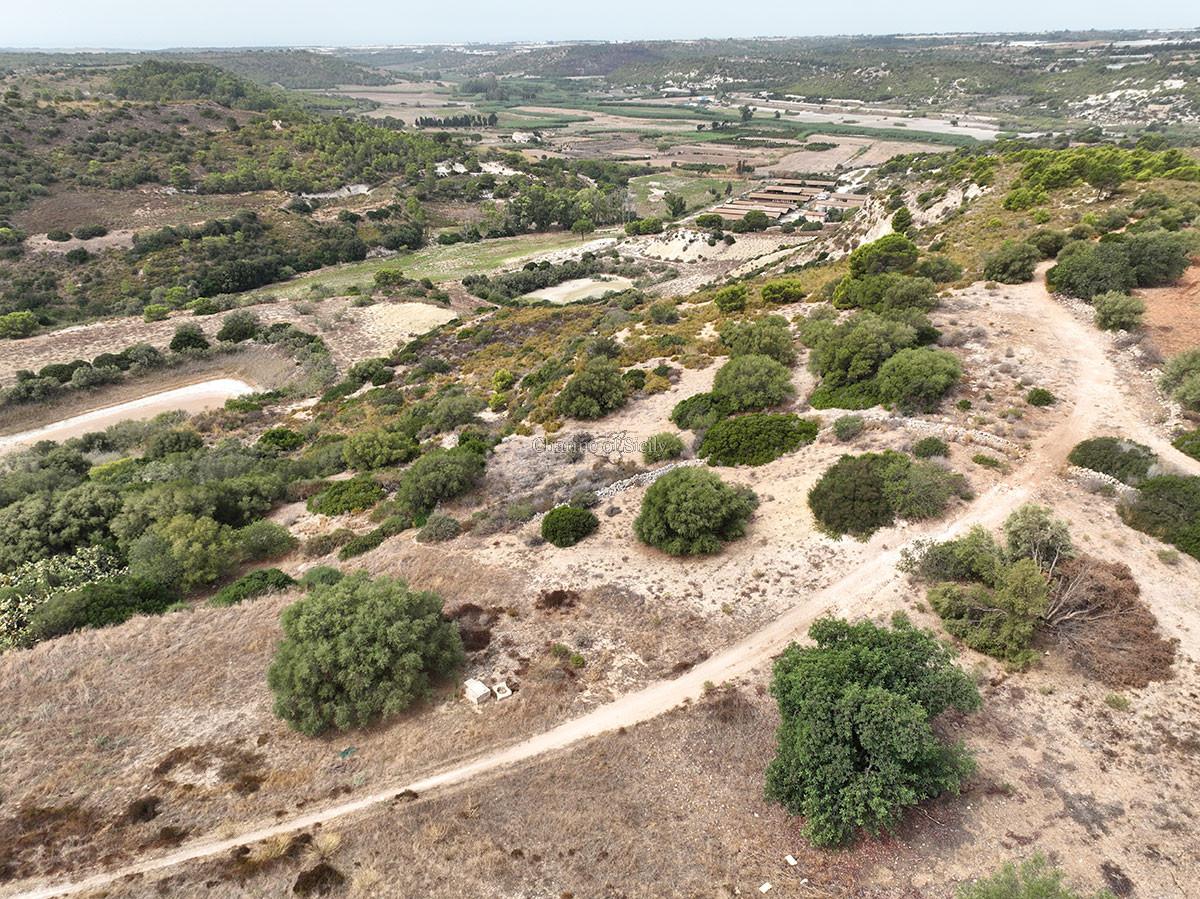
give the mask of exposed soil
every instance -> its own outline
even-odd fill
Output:
[[[1144,289],[1136,292],[1144,301],[1146,305],[1144,324],[1154,343],[1163,354],[1170,356],[1189,349],[1200,347],[1200,265],[1194,265],[1188,269],[1177,283],[1167,287]]]

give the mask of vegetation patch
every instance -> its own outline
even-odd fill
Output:
[[[723,544],[744,535],[747,521],[759,502],[751,490],[726,485],[715,473],[695,467],[674,469],[656,480],[646,492],[640,512],[634,524],[635,533],[641,541],[672,555],[712,554],[719,551]]]
[[[751,413],[718,421],[706,433],[697,451],[698,455],[717,465],[762,465],[815,440],[819,429],[818,423],[793,414]]]

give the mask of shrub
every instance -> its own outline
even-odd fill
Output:
[[[952,498],[957,497],[969,499],[972,495],[964,477],[956,472],[948,471],[937,464],[925,462],[916,462],[906,465],[898,465],[885,471],[884,495],[893,514],[901,519],[912,521],[934,518],[942,514]]]
[[[963,267],[945,255],[933,254],[922,259],[915,268],[915,274],[928,279],[938,284],[944,284],[956,281],[963,276]]]
[[[634,524],[635,533],[641,541],[672,555],[710,554],[719,551],[724,543],[743,536],[747,522],[757,504],[757,498],[750,490],[728,486],[713,472],[697,468],[676,468],[659,478],[646,492],[640,512]]]
[[[914,556],[906,553],[900,568],[927,582],[956,581],[981,583],[990,586],[996,586],[1007,563],[1006,552],[986,529],[976,524],[962,537],[928,546]]]
[[[844,455],[826,471],[808,494],[808,503],[819,525],[834,535],[850,534],[863,537],[892,522],[894,515],[885,495],[885,468],[894,454],[877,454],[871,453],[856,456]]]
[[[201,328],[194,324],[185,324],[176,328],[174,335],[169,345],[170,351],[179,353],[191,350],[206,350],[210,345]]]
[[[714,294],[713,300],[719,310],[723,313],[741,312],[745,309],[748,290],[744,284],[732,284],[721,288]]]
[[[1142,482],[1136,495],[1127,499],[1119,506],[1118,511],[1127,525],[1172,545],[1178,549],[1200,559],[1200,478],[1175,475],[1162,475],[1149,478]]]
[[[858,278],[844,278],[834,290],[833,301],[837,308],[860,308],[883,314],[904,310],[929,311],[937,305],[936,286],[931,279],[895,273],[886,273]]]
[[[678,311],[675,305],[669,302],[661,301],[653,304],[649,307],[648,312],[653,323],[663,325],[679,323],[680,318]]]
[[[45,640],[86,628],[100,628],[119,624],[138,614],[159,614],[179,599],[174,587],[139,577],[126,576],[106,579],[53,595],[36,609],[30,617],[29,632],[34,640]]]
[[[277,558],[290,552],[298,546],[298,542],[284,526],[261,518],[238,529],[236,535],[241,557],[247,560],[260,560]]]
[[[1153,287],[1172,283],[1180,277],[1190,264],[1188,239],[1182,235],[1165,231],[1126,234],[1122,241],[1125,247],[1139,287]]]
[[[307,507],[310,512],[331,516],[351,512],[365,511],[384,497],[383,488],[370,476],[364,474],[345,480],[331,483],[323,490],[308,499]]]
[[[761,410],[779,405],[792,396],[793,390],[790,371],[786,366],[768,356],[755,354],[736,357],[727,362],[717,373],[714,380],[712,395],[727,413]]]
[[[1065,247],[1069,240],[1068,236],[1065,232],[1051,229],[1039,229],[1031,234],[1026,241],[1036,248],[1043,259],[1049,259],[1057,257],[1060,251]]]
[[[983,585],[942,584],[930,589],[928,596],[930,604],[940,616],[947,631],[973,649],[1004,661],[1014,668],[1026,668],[1037,655],[1030,647],[1038,625],[1047,608],[1048,598],[1048,582],[1034,559],[1024,558],[1004,568],[994,591]]]
[[[239,343],[257,337],[261,329],[261,322],[256,314],[247,310],[236,310],[231,312],[223,319],[222,324],[216,335],[217,340],[222,342]]]
[[[363,571],[317,589],[284,610],[282,617],[283,637],[268,672],[268,683],[275,697],[275,712],[297,730],[312,737],[334,727],[339,731],[367,725],[379,718],[395,715],[429,694],[433,681],[460,666],[464,656],[457,627],[443,617],[441,597],[429,592],[412,592],[404,581],[385,577],[373,580]]]
[[[1193,458],[1200,459],[1200,428],[1183,434],[1175,438],[1172,444],[1176,449]]]
[[[882,364],[875,381],[881,401],[892,404],[904,412],[921,411],[927,412],[936,409],[944,395],[957,384],[962,372],[958,358],[946,351],[922,347],[902,349]]]
[[[1167,359],[1160,382],[1161,388],[1185,408],[1192,410],[1200,410],[1200,348],[1185,351]]]
[[[1042,856],[1037,855],[1017,866],[1010,862],[990,877],[978,880],[959,888],[958,899],[1089,899],[1086,895],[1064,884],[1062,872],[1050,867]],[[1102,890],[1092,895],[1090,899],[1116,899],[1111,892]]]
[[[1029,390],[1026,395],[1026,402],[1030,405],[1038,407],[1043,407],[1055,404],[1057,400],[1053,393],[1046,389],[1040,387],[1036,387]]]
[[[1098,294],[1108,292],[1127,293],[1137,285],[1137,274],[1131,266],[1128,252],[1120,241],[1107,240],[1096,243],[1079,241],[1069,244],[1059,253],[1057,264],[1047,272],[1047,286],[1053,291],[1089,301]]]
[[[0,338],[9,339],[17,339],[29,336],[35,331],[38,325],[37,317],[32,312],[25,310],[19,310],[0,315]]]
[[[653,436],[647,440],[643,447],[643,461],[648,465],[667,460],[679,458],[683,454],[684,448],[683,441],[676,435],[668,432],[664,432]]]
[[[899,272],[907,270],[915,264],[919,255],[916,245],[910,239],[898,234],[889,234],[871,243],[863,245],[852,252],[849,258],[850,273],[854,277],[891,272]]]
[[[426,522],[418,532],[416,538],[419,543],[435,543],[448,541],[458,536],[461,532],[461,526],[455,518],[445,515],[435,514],[429,516]]]
[[[345,542],[339,550],[338,557],[341,562],[364,554],[380,546],[389,535],[381,528],[376,528],[363,534],[355,535]]]
[[[148,460],[155,460],[164,458],[169,455],[179,453],[184,454],[193,453],[203,447],[203,440],[196,431],[184,428],[157,432],[148,440],[144,453],[144,458]]]
[[[761,297],[765,302],[781,305],[801,301],[807,296],[802,287],[802,283],[799,279],[785,278],[766,282],[761,289]]]
[[[1145,445],[1112,437],[1101,437],[1086,440],[1076,445],[1068,456],[1068,461],[1073,465],[1106,474],[1126,484],[1135,485],[1146,477],[1157,460],[1156,454]]]
[[[978,708],[981,700],[972,680],[953,663],[950,653],[930,632],[916,629],[900,614],[889,628],[824,618],[808,630],[815,646],[790,645],[775,662],[771,688],[782,718],[777,733],[777,753],[766,772],[766,794],[790,813],[805,818],[804,834],[818,846],[850,843],[859,827],[875,834],[895,828],[906,809],[949,790],[956,792],[975,767],[962,745],[944,745],[931,725],[948,708],[966,712]]]
[[[919,440],[912,446],[912,453],[916,458],[925,459],[936,457],[947,457],[949,453],[949,448],[946,442],[935,436],[929,436]]]
[[[794,364],[796,355],[789,326],[784,317],[772,315],[745,322],[731,322],[721,328],[719,334],[721,342],[727,347],[731,358],[749,355],[765,355],[789,367]]]
[[[278,568],[270,568],[253,571],[220,589],[208,602],[215,606],[229,606],[240,603],[244,600],[287,589],[297,583],[294,579]]]
[[[1058,561],[1074,556],[1074,551],[1067,524],[1062,520],[1054,518],[1048,508],[1027,502],[1008,516],[1003,527],[1009,559],[1032,559],[1044,569],[1052,568]]]
[[[345,463],[350,467],[360,471],[369,471],[405,463],[416,457],[419,451],[417,443],[414,439],[406,434],[381,428],[373,430],[353,433],[342,445],[342,453]]]
[[[155,322],[165,320],[168,316],[170,311],[170,307],[162,304],[148,304],[143,310],[143,318],[145,322]]]
[[[555,400],[555,409],[561,415],[583,420],[591,420],[600,418],[623,405],[626,400],[625,385],[619,369],[609,360],[595,357],[567,382]]]
[[[485,457],[472,447],[458,447],[448,450],[436,449],[419,458],[404,474],[396,492],[398,506],[414,517],[427,513],[440,502],[459,496],[475,486],[483,476],[486,465]]]
[[[590,510],[571,506],[559,506],[546,513],[541,522],[541,536],[556,547],[563,548],[572,546],[592,533],[598,528],[599,520]]]
[[[303,436],[292,429],[282,426],[267,429],[260,437],[257,444],[261,448],[272,451],[281,452],[288,452],[299,448],[304,442]]]
[[[865,427],[864,419],[859,415],[842,415],[834,421],[833,428],[836,437],[839,441],[846,442],[852,440],[861,434]]]
[[[672,422],[682,430],[702,431],[710,427],[725,415],[722,405],[712,393],[700,393],[680,401],[673,409],[670,417]]]
[[[1119,330],[1132,331],[1140,327],[1146,304],[1139,298],[1118,292],[1109,291],[1095,296],[1093,301],[1095,324],[1103,330]]]
[[[298,582],[308,593],[318,587],[337,583],[344,577],[344,573],[338,568],[327,565],[318,565],[311,568],[302,575]]]
[[[1008,284],[1014,284],[1026,282],[1032,279],[1037,264],[1043,254],[1034,246],[1028,243],[1012,241],[1006,241],[996,252],[985,258],[983,273],[986,279]]]
[[[917,328],[906,322],[861,311],[839,324],[826,316],[810,316],[801,327],[801,339],[811,349],[809,365],[813,372],[821,376],[821,385],[808,400],[816,408],[866,408],[880,402],[874,379],[881,366],[900,350],[915,346],[919,339]]]
[[[718,421],[706,433],[697,451],[698,455],[717,465],[759,465],[764,464],[815,440],[819,428],[818,423],[790,414],[751,413]]]

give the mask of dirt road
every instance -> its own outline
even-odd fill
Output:
[[[646,721],[704,694],[706,686],[752,675],[763,678],[773,658],[792,641],[801,638],[811,622],[826,614],[851,616],[897,576],[895,566],[905,545],[878,548],[868,562],[814,595],[799,597],[796,605],[766,626],[672,680],[657,682],[533,737],[420,780],[285,820],[265,820],[229,838],[199,840],[165,854],[65,883],[34,887],[13,895],[33,899],[82,893],[133,875],[143,875],[348,816],[390,802],[407,789],[422,794],[500,772],[596,736]],[[1121,389],[1121,376],[1103,348],[1101,335],[1051,298],[1040,281],[1011,288],[1007,299],[1040,321],[1070,355],[1076,374],[1069,416],[1039,440],[1013,476],[982,495],[957,518],[922,536],[945,540],[976,524],[995,528],[1020,504],[1035,497],[1040,485],[1057,477],[1072,446],[1101,427],[1144,441],[1186,470],[1200,475],[1200,464],[1171,449],[1127,404]]]

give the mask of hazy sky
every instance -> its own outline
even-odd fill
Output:
[[[811,0],[605,0],[596,3],[579,0],[422,0],[83,0],[0,0],[0,47],[82,47],[143,49],[187,46],[356,45],[486,41],[730,37],[795,35],[1119,28],[1195,27],[1200,24],[1200,7],[1192,0],[1002,0],[998,2],[951,0],[863,0],[854,3]]]

